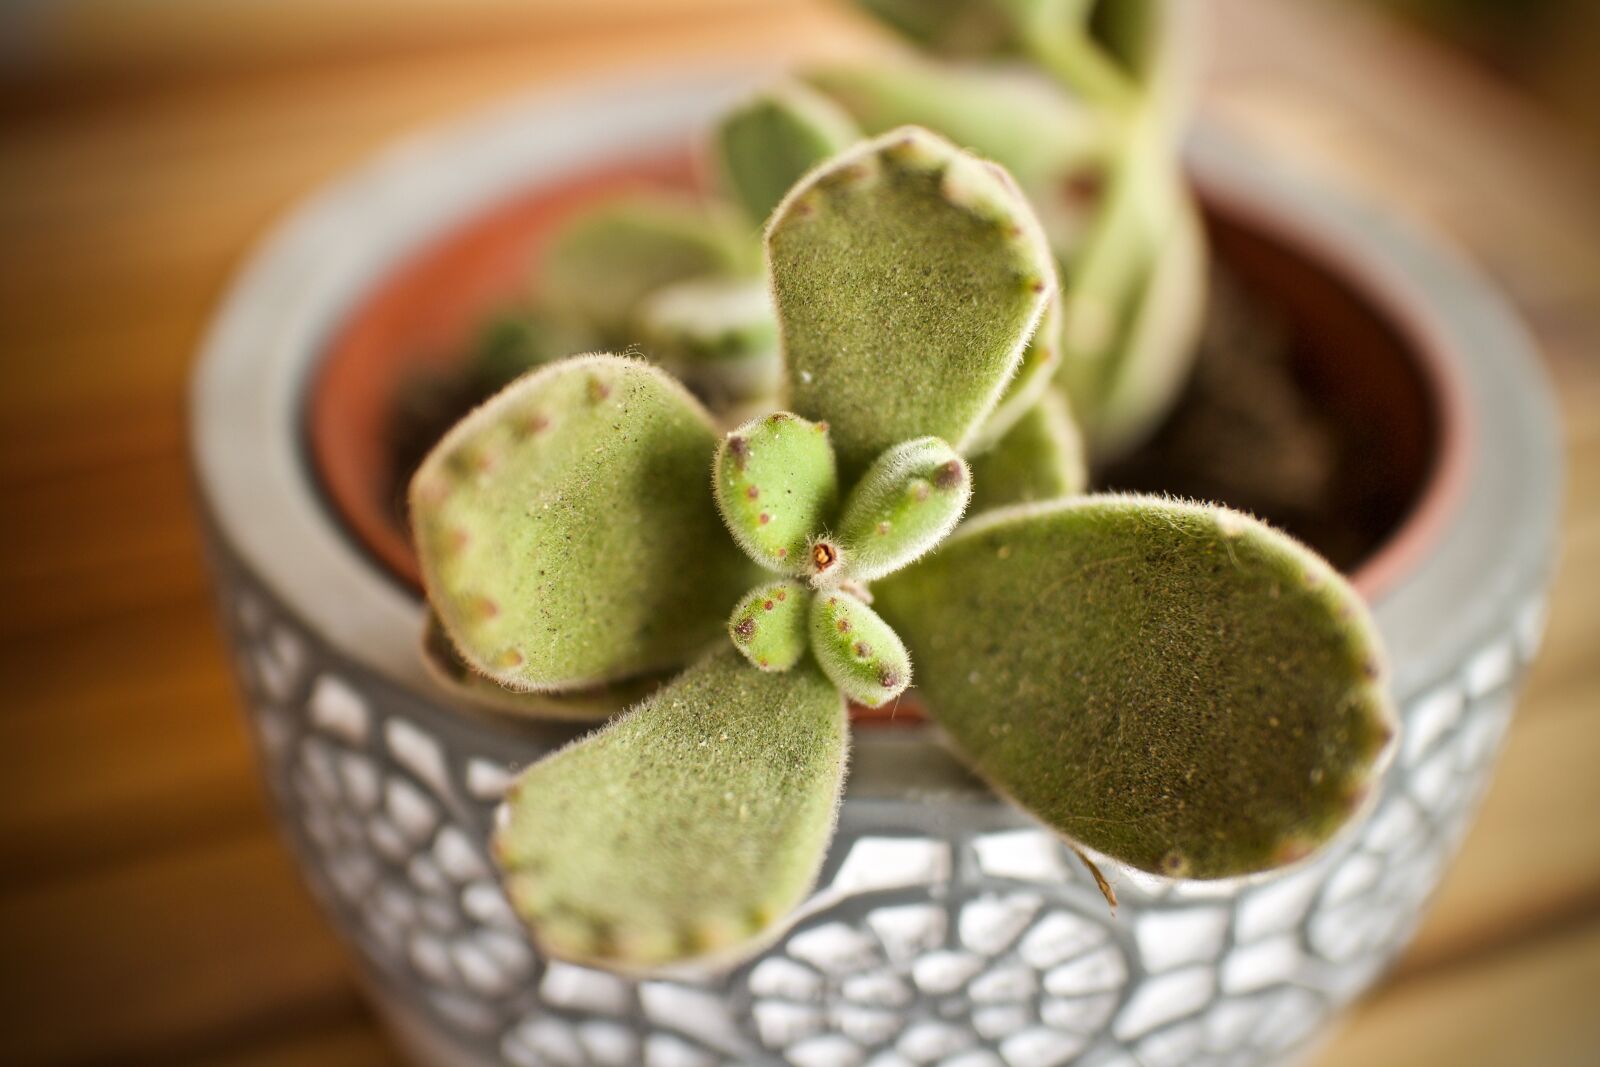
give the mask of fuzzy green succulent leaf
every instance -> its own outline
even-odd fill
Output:
[[[751,221],[762,225],[792,186],[813,167],[861,139],[862,133],[848,114],[829,98],[800,83],[784,83],[763,90],[728,112],[721,120],[714,133],[714,154],[725,184]]]
[[[759,584],[736,606],[729,620],[729,634],[736,648],[760,670],[787,671],[803,658],[809,647],[809,605],[811,594],[810,588],[792,578]]]
[[[886,450],[870,466],[846,498],[836,530],[843,559],[841,578],[868,583],[903,567],[928,552],[956,528],[972,493],[972,482],[966,463],[947,443],[933,436],[909,440]]]
[[[1064,400],[1055,390],[1049,390],[994,447],[969,459],[974,488],[970,511],[974,515],[1012,504],[1039,502],[1079,495],[1088,489],[1088,476],[1081,437]]]
[[[878,708],[899,696],[911,682],[911,660],[904,644],[892,628],[860,598],[840,588],[815,593],[810,606],[811,648],[816,661],[831,681],[846,698],[869,708]]]
[[[848,731],[845,707],[836,689],[808,660],[781,674],[755,670],[726,643],[622,718],[530,767],[514,782],[500,811],[492,843],[510,902],[544,952],[556,958],[622,971],[642,971],[691,959],[729,957],[770,938],[811,887],[832,834],[845,771]]]
[[[705,492],[717,437],[703,408],[663,371],[639,362],[608,355],[566,359],[520,379],[459,422],[423,461],[409,489],[413,528],[428,598],[457,648],[474,669],[508,688],[531,691],[579,688],[683,664],[723,633],[728,608],[760,575],[729,541]]]
[[[807,576],[826,570],[813,560],[813,541],[825,528],[837,505],[838,477],[827,424],[815,423],[784,411],[756,418],[728,434],[717,449],[713,471],[714,497],[729,533],[750,558],[776,573]]]
[[[924,702],[971,765],[1001,792],[1075,842],[1146,871],[1202,878],[1248,874],[1296,860],[1329,839],[1370,794],[1395,732],[1376,634],[1359,596],[1317,555],[1254,519],[1216,507],[1139,497],[1084,497],[1075,501],[1002,509],[970,522],[931,557],[875,586],[878,607],[915,652]]]
[[[759,260],[746,229],[731,212],[681,195],[658,192],[616,197],[571,218],[555,233],[540,259],[538,293],[549,306],[592,325],[609,344],[631,343],[635,311],[643,298],[669,284],[704,276],[749,277],[759,274]]]
[[[659,674],[633,678],[611,684],[565,692],[521,692],[508,689],[480,674],[465,661],[444,630],[436,615],[429,611],[422,644],[423,664],[436,683],[443,687],[455,704],[533,722],[576,723],[597,723],[611,718],[650,694],[663,683],[665,677]]]
[[[1048,305],[1033,336],[1024,350],[1015,374],[1008,383],[1000,399],[970,443],[967,454],[980,453],[990,449],[1015,426],[1050,388],[1061,363],[1061,322],[1058,299],[1053,299]]]
[[[637,334],[652,360],[661,364],[718,410],[775,396],[782,385],[782,368],[777,346],[777,330],[769,290],[762,279],[712,277],[694,279],[667,286],[645,299],[637,314]]]
[[[842,472],[854,478],[885,448],[917,436],[939,436],[961,451],[999,400],[1055,286],[1054,265],[1032,212],[1005,173],[924,130],[907,127],[851,149],[811,173],[776,210],[767,233],[768,258],[793,408],[804,416],[829,422]]]
[[[1006,168],[1038,202],[1068,176],[1100,163],[1112,146],[1116,128],[1108,116],[1059,91],[1050,81],[1023,73],[910,61],[822,66],[804,72],[807,81],[847,110],[867,136],[877,136],[901,126],[915,125],[934,130],[959,145]]]

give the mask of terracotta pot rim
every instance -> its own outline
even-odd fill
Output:
[[[1413,298],[1402,277],[1385,263],[1324,228],[1301,220],[1226,183],[1211,183],[1201,177],[1195,182],[1202,204],[1220,207],[1229,217],[1273,239],[1284,249],[1304,253],[1303,257],[1342,282],[1403,339],[1403,350],[1418,372],[1437,421],[1429,468],[1402,520],[1345,576],[1370,604],[1403,579],[1438,540],[1465,493],[1476,431],[1463,373],[1436,313],[1424,302]]]

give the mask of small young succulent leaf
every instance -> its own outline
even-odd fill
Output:
[[[869,708],[877,708],[899,696],[911,681],[911,660],[905,646],[892,628],[862,600],[840,588],[819,592],[813,596],[810,609],[811,648],[816,661],[831,681],[846,698]]]
[[[545,304],[592,324],[606,342],[619,345],[632,342],[633,316],[642,298],[669,284],[703,276],[748,277],[759,274],[759,263],[746,229],[732,213],[686,197],[663,193],[643,193],[611,199],[568,220],[552,238],[540,261],[537,287]]]
[[[843,700],[809,660],[782,674],[757,671],[725,644],[622,718],[531,766],[513,784],[500,810],[492,845],[510,902],[544,952],[555,958],[625,972],[641,972],[693,959],[725,959],[768,940],[811,887],[832,834],[844,776],[849,731]]]
[[[931,557],[875,586],[876,604],[916,653],[923,701],[969,763],[1001,792],[1070,839],[1142,870],[1201,879],[1241,875],[1296,861],[1330,838],[1371,792],[1397,728],[1389,703],[1377,636],[1357,594],[1318,556],[1256,520],[1221,508],[1146,497],[1099,496],[992,512],[966,525]]]
[[[729,608],[760,574],[727,538],[705,491],[717,437],[704,410],[667,373],[641,362],[610,356],[583,356],[558,362],[518,380],[458,423],[425,459],[410,485],[410,510],[426,592],[452,641],[473,669],[510,689],[530,691],[582,688],[683,664],[722,633]]]
[[[776,396],[782,384],[782,368],[777,346],[777,330],[769,291],[764,280],[716,277],[695,279],[670,285],[647,297],[637,313],[637,335],[652,360],[665,367],[719,411]]]
[[[805,80],[842,106],[869,136],[877,136],[898,127],[913,125],[929,128],[959,145],[1006,168],[1036,202],[1067,175],[1104,160],[1113,143],[1115,128],[1107,115],[1062,92],[1047,79],[1027,76],[1024,72],[962,67],[906,60],[901,62],[840,64],[807,70]]]
[[[809,604],[812,591],[805,585],[790,578],[757,585],[736,607],[729,621],[729,634],[735,647],[757,668],[769,671],[788,671],[803,658],[809,646]]]
[[[1052,500],[1082,494],[1089,486],[1081,438],[1063,398],[1054,390],[1049,390],[1036,404],[994,447],[969,459],[974,488],[970,511],[973,516],[1008,505]]]
[[[845,152],[811,173],[776,210],[767,232],[767,250],[792,405],[801,415],[829,422],[842,473],[853,479],[883,450],[900,441],[924,435],[940,436],[961,451],[998,401],[1055,287],[1054,265],[1031,209],[1005,173],[922,129],[904,128]]]
[[[565,692],[520,692],[508,689],[477,672],[463,659],[435,614],[429,611],[422,644],[422,659],[429,675],[446,690],[451,701],[457,705],[520,719],[528,723],[596,723],[608,720],[653,692],[665,679],[663,675],[655,674],[590,688]]]
[[[1191,203],[1179,201],[1165,240],[1160,243],[1119,349],[1112,361],[1097,408],[1094,435],[1096,455],[1123,455],[1141,443],[1161,424],[1187,381],[1198,351],[1206,304],[1206,245],[1202,225]]]
[[[1050,388],[1061,361],[1059,298],[1052,299],[1022,356],[1015,374],[1008,384],[1000,399],[970,443],[967,451],[969,455],[988,451],[1015,426]]]
[[[724,183],[750,220],[761,226],[791,187],[812,168],[861,139],[862,133],[848,114],[829,98],[799,83],[785,83],[765,89],[725,114],[715,131],[714,152]]]
[[[966,463],[947,443],[933,436],[909,440],[886,450],[873,462],[847,497],[840,515],[837,535],[843,559],[841,578],[864,584],[900,569],[928,552],[949,534],[959,522],[972,493],[972,481]]]
[[[715,502],[730,535],[751,559],[780,574],[810,576],[825,569],[814,560],[813,541],[826,527],[837,506],[838,476],[827,427],[783,411],[758,417],[729,433],[717,449],[712,473]]]
[[[484,396],[496,392],[523,374],[560,359],[594,350],[598,338],[581,323],[548,307],[532,306],[492,318],[481,330],[472,354],[470,369],[476,387]]]

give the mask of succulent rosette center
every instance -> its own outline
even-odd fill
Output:
[[[815,423],[785,411],[752,420],[725,436],[713,464],[713,490],[718,509],[732,537],[751,560],[788,581],[758,584],[736,607],[727,625],[734,646],[762,671],[790,670],[807,651],[847,698],[876,708],[897,697],[911,682],[911,660],[902,640],[869,606],[868,582],[897,571],[928,552],[957,526],[972,494],[968,466],[945,441],[927,436],[892,446],[875,459],[839,504],[838,470],[826,423]]]

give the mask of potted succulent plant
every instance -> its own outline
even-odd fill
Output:
[[[1209,139],[1184,178],[1172,144],[1181,100],[1161,6],[870,2],[867,6],[924,47],[970,63],[815,69],[752,94],[745,79],[681,80],[518,107],[381,163],[302,212],[243,278],[210,339],[197,386],[195,449],[224,606],[272,788],[313,885],[358,949],[379,1005],[419,1059],[435,1063],[943,1065],[1267,1062],[1299,1046],[1397,952],[1466,824],[1537,631],[1555,504],[1550,414],[1519,335],[1493,297],[1446,257]],[[1322,548],[1337,567],[1271,526],[1229,507],[1091,487],[1181,490],[1261,509]],[[714,197],[680,163],[683,135],[709,125]],[[1208,300],[1199,203],[1225,274]],[[519,275],[530,250],[540,263],[531,295]]]

